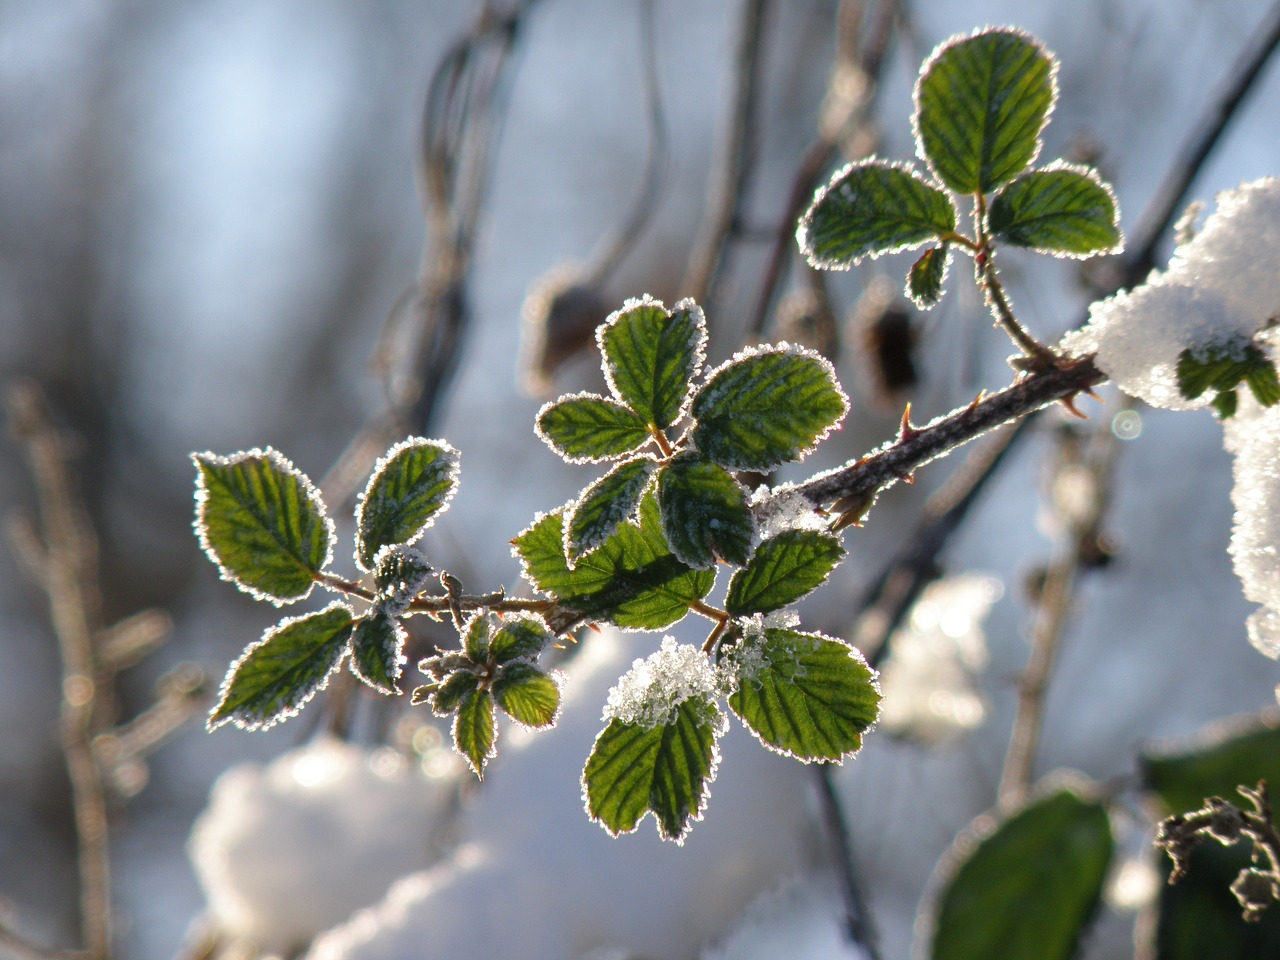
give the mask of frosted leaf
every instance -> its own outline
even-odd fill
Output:
[[[706,655],[696,646],[677,644],[673,638],[665,637],[659,650],[646,659],[636,659],[631,668],[610,691],[602,718],[606,722],[616,719],[624,723],[649,728],[674,723],[679,705],[700,696],[714,709],[714,701],[721,695],[722,679]]]
[[[907,625],[893,635],[891,656],[882,670],[881,681],[884,696],[880,724],[888,731],[930,743],[940,743],[953,736],[978,727],[986,718],[986,703],[977,685],[977,675],[987,666],[987,649],[982,624],[989,610],[1003,592],[998,579],[972,574],[947,578],[930,585],[913,607]]]

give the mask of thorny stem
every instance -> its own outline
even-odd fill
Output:
[[[93,641],[97,611],[91,580],[95,549],[71,489],[58,434],[50,422],[38,389],[32,383],[20,383],[10,392],[9,407],[14,432],[24,444],[39,499],[44,546],[42,586],[48,597],[49,611],[62,662],[61,739],[71,785],[72,804],[78,844],[81,928],[86,960],[105,960],[111,953],[111,923],[106,796],[102,773],[92,749],[93,736],[106,726],[101,699],[107,692],[109,679],[96,660]]]

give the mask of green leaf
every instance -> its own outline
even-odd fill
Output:
[[[222,577],[256,598],[269,600],[278,605],[301,600],[309,594],[319,572],[331,561],[334,538],[333,522],[326,516],[323,501],[311,481],[279,453],[269,448],[222,457],[209,453],[192,455],[197,471],[195,528],[203,549],[218,567]]]
[[[614,534],[621,523],[632,517],[651,480],[658,464],[652,457],[640,456],[619,464],[584,490],[580,498],[570,506],[564,547],[567,557],[573,562],[605,541]]]
[[[459,483],[459,453],[445,441],[410,438],[393,447],[378,462],[356,508],[357,540],[356,561],[362,571],[373,569],[375,556],[382,547],[389,545],[410,545],[418,540],[452,499]]]
[[[283,620],[263,635],[262,639],[250,645],[231,667],[220,689],[218,703],[210,715],[207,726],[211,732],[229,721],[246,730],[266,729],[295,715],[316,693],[324,688],[348,651],[354,615],[350,607],[335,601],[321,611]]]
[[[561,700],[559,685],[553,676],[524,661],[509,663],[499,671],[493,683],[493,695],[504,711],[515,721],[528,728],[543,729],[554,726]]]
[[[673,459],[659,474],[658,495],[664,535],[673,553],[684,563],[697,568],[712,568],[718,557],[736,565],[746,564],[755,531],[754,518],[748,506],[746,491],[725,469],[701,459],[695,454],[682,454]]]
[[[568,463],[600,462],[627,455],[653,439],[642,417],[623,404],[589,393],[583,393],[562,398],[542,406],[536,418],[535,429],[539,437]]]
[[[480,678],[475,674],[467,670],[459,670],[452,673],[435,687],[430,696],[432,710],[436,716],[445,717],[453,715],[458,709],[464,698],[477,692],[480,686]]]
[[[484,765],[495,756],[496,722],[493,706],[493,699],[488,690],[473,689],[462,694],[457,706],[453,726],[453,736],[456,750],[466,759],[479,779],[483,779]]]
[[[406,660],[403,651],[406,635],[403,627],[397,619],[382,612],[374,612],[362,619],[356,624],[352,638],[352,650],[351,667],[356,676],[378,692],[390,695],[397,695],[401,692],[396,682],[402,674],[402,668]]]
[[[1212,402],[1221,419],[1228,419],[1235,413],[1237,402],[1234,391],[1242,382],[1246,383],[1260,405],[1268,407],[1280,402],[1280,384],[1273,362],[1262,349],[1240,336],[1229,340],[1197,348],[1185,348],[1179,355],[1176,371],[1180,395],[1186,399],[1196,399],[1212,389],[1217,395]]]
[[[1067,960],[1076,956],[1080,941],[1098,906],[1114,847],[1107,811],[1102,804],[1085,800],[1067,788],[1042,796],[994,826],[990,816],[980,817],[971,830],[959,837],[939,867],[933,893],[922,907],[920,929],[930,946],[930,960],[972,960],[979,957],[1006,960]]]
[[[1056,98],[1056,62],[1050,53],[1026,33],[1010,28],[984,30],[972,36],[956,37],[940,45],[922,69],[915,93],[916,111],[913,119],[919,152],[945,186],[961,194],[988,193],[1017,175],[1035,159],[1041,147],[1040,136]]]
[[[540,617],[532,615],[516,615],[507,617],[495,633],[490,643],[489,654],[498,665],[518,660],[535,658],[555,639],[546,624]]]
[[[1152,746],[1143,752],[1140,763],[1143,786],[1160,800],[1167,814],[1188,812],[1200,808],[1207,797],[1216,796],[1233,799],[1238,785],[1252,786],[1264,779],[1273,785],[1280,785],[1280,711],[1273,708],[1214,723],[1192,738]]]
[[[657,630],[686,616],[690,604],[705,597],[714,583],[714,571],[693,570],[672,555],[662,532],[657,501],[651,493],[641,503],[638,523],[624,523],[601,547],[579,560],[574,568],[569,567],[563,551],[563,514],[559,511],[544,515],[512,541],[515,551],[522,563],[524,575],[540,591],[579,612],[586,619],[610,621],[622,628]]]
[[[802,458],[841,421],[850,407],[830,363],[819,355],[803,348],[782,345],[744,350],[713,372],[695,397],[690,411],[697,422],[692,431],[693,444],[702,457],[729,469],[767,471],[785,462]]]
[[[1157,960],[1254,960],[1280,956],[1280,910],[1273,906],[1261,914],[1257,921],[1245,922],[1240,905],[1229,887],[1240,871],[1252,865],[1247,842],[1227,849],[1208,841],[1191,851],[1188,872],[1173,885],[1166,882],[1173,866],[1168,857],[1160,854],[1160,871],[1163,879],[1156,905],[1154,922],[1140,923],[1138,929],[1152,940],[1139,955]]]
[[[915,261],[908,274],[907,294],[919,309],[930,309],[940,301],[951,257],[950,244],[944,243],[928,249]]]
[[[1119,251],[1123,242],[1114,195],[1091,169],[1059,163],[1048,168],[1023,174],[1004,187],[993,199],[988,214],[988,228],[995,238],[1007,243],[1050,253],[1078,257]]]
[[[490,616],[484,612],[477,612],[463,624],[462,629],[463,648],[467,658],[476,663],[485,663],[490,655],[490,640],[492,629],[492,622]]]
[[[812,266],[823,269],[844,269],[865,259],[919,246],[924,243],[946,238],[955,232],[956,210],[949,196],[908,167],[877,160],[868,160],[853,163],[837,172],[827,186],[820,191],[800,222],[797,237],[800,247]]]
[[[701,368],[707,336],[705,320],[701,310],[692,300],[682,300],[669,312],[660,302],[647,297],[626,301],[622,309],[611,315],[597,332],[604,372],[612,393],[647,423],[658,429],[663,429],[680,420],[688,400],[691,382]]]
[[[734,616],[765,613],[782,608],[802,598],[826,580],[846,554],[838,538],[822,531],[793,529],[784,531],[761,542],[745,567],[734,574],[730,582],[725,603],[727,612]]]
[[[881,697],[874,673],[857,651],[840,641],[819,635],[769,627],[762,634],[748,634],[726,654],[737,688],[729,697],[729,706],[767,747],[806,762],[817,760],[838,761],[860,750],[863,732],[876,721]]]
[[[717,742],[725,727],[723,714],[708,698],[696,696],[677,706],[674,722],[650,727],[612,719],[596,739],[583,773],[584,791],[588,814],[613,836],[634,831],[645,814],[653,812],[661,837],[682,843],[695,821],[702,816],[719,758]]]

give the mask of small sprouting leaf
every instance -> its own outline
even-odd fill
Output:
[[[352,638],[352,650],[351,667],[356,676],[378,692],[390,695],[397,695],[401,692],[396,682],[401,675],[403,665],[406,661],[403,651],[406,635],[403,627],[396,618],[381,612],[375,612],[363,618],[356,624]]]
[[[1280,784],[1280,712],[1274,708],[1214,723],[1192,739],[1159,745],[1146,750],[1140,758],[1140,770],[1144,788],[1159,798],[1167,814],[1197,810],[1209,796],[1234,797],[1237,786],[1254,784],[1265,779],[1270,784]]]
[[[378,461],[356,508],[357,538],[356,561],[362,571],[370,571],[379,550],[388,545],[410,545],[418,540],[453,497],[459,482],[459,453],[445,441],[410,438],[393,447]]]
[[[985,29],[973,35],[952,38],[938,47],[923,67],[915,91],[916,112],[913,118],[918,152],[945,185],[960,194],[988,193],[1017,175],[1035,160],[1041,145],[1040,136],[1056,98],[1056,62],[1052,55],[1031,36],[1013,28]]]
[[[488,690],[473,689],[462,694],[457,704],[453,725],[454,748],[466,759],[479,779],[483,779],[484,765],[495,756],[496,726],[492,696]]]
[[[676,708],[672,722],[650,726],[612,719],[597,738],[584,768],[583,781],[587,813],[613,836],[634,831],[645,814],[653,812],[661,837],[682,843],[695,821],[701,818],[718,762],[717,740],[724,730],[724,717],[717,706],[704,696],[689,698]]]
[[[672,624],[687,614],[690,604],[705,597],[714,583],[714,571],[693,570],[673,556],[662,532],[658,504],[652,493],[641,502],[638,523],[622,523],[615,534],[595,551],[580,559],[574,568],[569,567],[563,551],[563,515],[559,511],[543,515],[512,541],[525,575],[537,589],[579,612],[586,619],[608,620],[623,628],[656,630]]]
[[[462,625],[462,635],[464,651],[468,659],[476,663],[484,663],[489,659],[492,628],[492,622],[488,614],[479,611]]]
[[[353,624],[353,612],[345,603],[334,602],[321,611],[283,620],[263,635],[262,639],[250,645],[231,667],[220,689],[218,704],[211,713],[207,725],[211,731],[228,722],[247,730],[266,729],[296,714],[316,693],[324,688],[348,651]]]
[[[205,551],[216,564],[222,577],[258,599],[267,599],[280,606],[307,597],[319,573],[331,561],[334,538],[333,522],[326,516],[323,501],[311,481],[279,453],[269,448],[222,457],[209,453],[192,455],[197,471],[195,530]]]
[[[1123,242],[1114,194],[1091,169],[1059,163],[1048,168],[1024,173],[1005,186],[993,199],[988,214],[989,230],[995,238],[1007,243],[1054,254],[1080,257],[1119,251]]]
[[[430,691],[430,700],[433,713],[441,718],[453,715],[465,697],[479,690],[481,678],[467,670],[459,670],[450,674]]]
[[[1196,399],[1211,389],[1217,394],[1212,403],[1221,419],[1228,419],[1235,413],[1237,402],[1235,390],[1243,381],[1262,406],[1271,406],[1280,401],[1280,384],[1273,361],[1258,346],[1240,337],[1229,341],[1211,344],[1205,347],[1184,349],[1179,355],[1176,370],[1179,391],[1184,399]]]
[[[555,677],[525,661],[518,661],[507,665],[499,670],[494,680],[492,689],[494,697],[505,712],[515,721],[528,728],[543,729],[553,726],[560,707],[560,689]]]
[[[945,243],[927,249],[913,264],[909,271],[906,292],[915,305],[921,309],[930,309],[940,301],[951,257],[950,244]]]
[[[836,173],[826,187],[820,191],[800,222],[797,237],[800,247],[812,266],[824,269],[844,269],[866,258],[912,248],[954,234],[957,212],[949,196],[908,167],[875,159],[852,163]]]
[[[495,632],[489,644],[489,654],[497,664],[509,663],[516,660],[536,658],[554,638],[546,623],[539,617],[531,615],[515,615],[507,617]]]
[[[719,557],[738,566],[747,562],[755,532],[755,521],[747,502],[747,493],[728,471],[693,454],[682,454],[673,459],[659,474],[658,498],[661,509],[663,532],[672,551],[682,562],[697,568],[712,568]]]
[[[830,534],[813,530],[794,529],[785,531],[761,542],[745,567],[734,574],[730,582],[725,603],[727,612],[734,616],[764,613],[779,609],[797,601],[824,582],[846,554],[838,538]]]
[[[546,404],[540,409],[535,422],[536,432],[555,452],[568,462],[577,463],[599,462],[627,455],[652,440],[643,418],[624,404],[589,393],[566,396]]]
[[[1005,960],[1069,960],[1077,955],[1079,943],[1097,909],[1114,848],[1107,809],[1100,803],[1084,799],[1069,789],[1061,789],[1034,801],[996,825],[988,815],[980,818],[969,832],[960,836],[938,869],[933,893],[922,907],[920,934],[931,950],[916,954],[936,960],[971,960],[976,957],[999,957]],[[1035,909],[1026,909],[1020,898],[1034,898]]]
[[[688,400],[691,382],[702,366],[707,335],[702,310],[691,300],[682,300],[669,312],[660,302],[647,297],[628,301],[601,326],[597,334],[605,376],[614,395],[638,414],[644,422],[658,429],[664,429],[678,421]]]
[[[752,348],[741,352],[713,372],[694,398],[691,412],[696,421],[691,440],[702,457],[729,469],[766,471],[786,462],[802,458],[841,421],[850,407],[830,363],[813,351],[781,344],[772,347]]]
[[[838,761],[860,750],[863,733],[877,720],[881,696],[874,673],[857,651],[840,641],[822,635],[769,627],[761,633],[750,633],[725,653],[737,687],[728,699],[731,708],[767,747],[806,762],[817,760]]]
[[[658,463],[652,457],[640,456],[619,464],[584,490],[580,498],[570,506],[564,548],[567,556],[572,563],[605,541],[616,532],[619,524],[632,517],[651,480]]]

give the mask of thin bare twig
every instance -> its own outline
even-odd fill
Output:
[[[12,429],[24,446],[39,499],[40,522],[43,544],[43,577],[40,584],[47,595],[51,622],[57,639],[62,665],[62,694],[60,710],[61,744],[68,770],[78,846],[81,935],[88,960],[106,960],[111,951],[111,909],[105,784],[91,745],[95,735],[107,726],[110,676],[96,660],[93,639],[100,626],[95,584],[96,544],[71,488],[63,456],[63,440],[52,425],[36,385],[23,381],[12,388],[8,399]]]
[[[710,192],[711,199],[682,284],[683,295],[694,299],[712,314],[719,285],[718,280],[726,268],[730,253],[730,240],[741,219],[741,207],[748,188],[756,157],[757,139],[756,117],[760,95],[762,53],[765,22],[770,10],[770,0],[745,0],[734,62],[734,97],[720,150],[720,161],[714,169]]]

